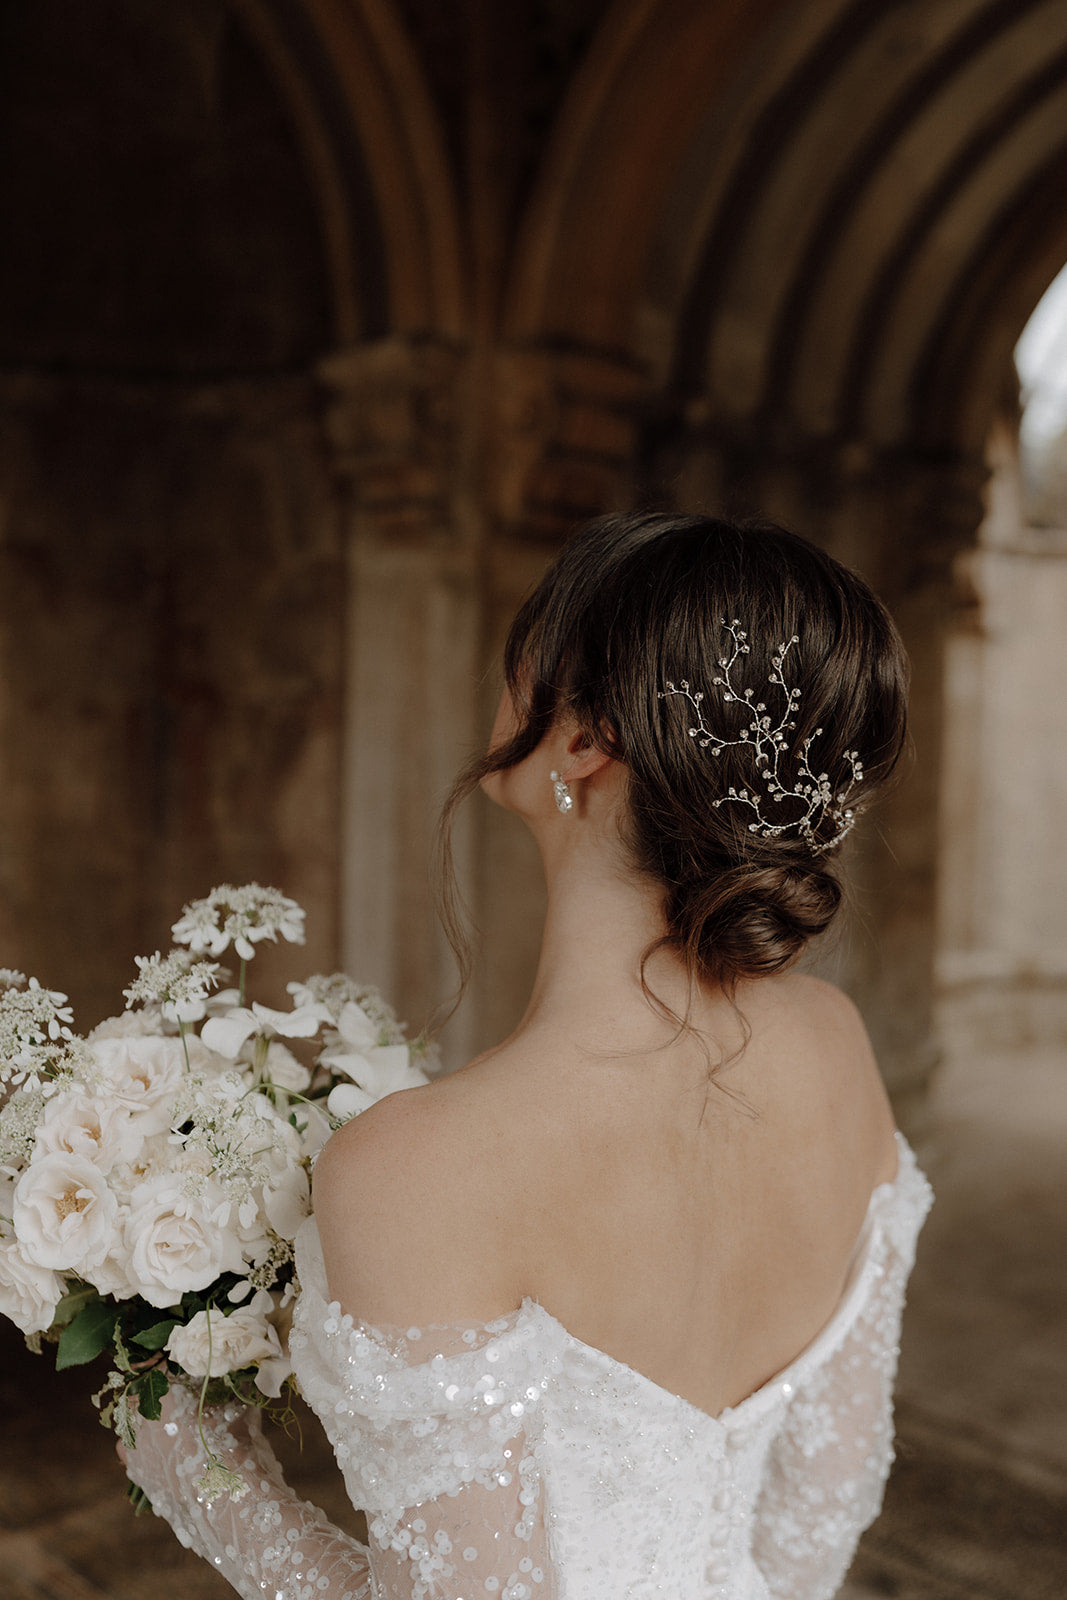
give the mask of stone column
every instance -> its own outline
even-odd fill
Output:
[[[342,491],[348,555],[342,842],[342,946],[344,965],[354,976],[377,984],[415,1030],[454,987],[453,963],[433,913],[428,880],[435,819],[452,778],[476,742],[476,685],[481,653],[481,526],[466,492],[467,464],[463,422],[467,365],[462,351],[440,342],[396,337],[337,353],[322,364],[326,430]],[[455,1027],[445,1042],[453,1064],[470,1051],[462,1029]],[[459,861],[469,877],[472,840],[469,829],[456,840]]]
[[[970,600],[969,626],[958,628],[950,644],[947,692],[943,896],[941,909],[940,1014],[947,1053],[968,1064],[976,1054],[1030,1047],[1061,1053],[1067,1037],[1067,920],[1060,863],[1067,784],[1067,706],[1060,688],[1067,670],[1067,527],[1029,525],[1018,460],[1017,425],[1013,417],[998,423],[988,445],[992,477],[979,544],[961,564],[960,582]]]
[[[848,545],[848,558],[863,570],[893,613],[910,657],[909,742],[895,787],[857,834],[849,862],[854,891],[844,962],[845,981],[867,1019],[886,1081],[903,1118],[917,1113],[940,1052],[936,1019],[946,648],[966,598],[954,576],[959,553],[973,545],[982,515],[983,463],[961,458],[933,463],[896,454],[864,468],[848,485],[826,543]]]

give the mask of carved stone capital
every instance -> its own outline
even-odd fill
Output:
[[[460,393],[465,371],[465,352],[441,341],[397,336],[339,351],[321,362],[317,373],[325,396],[324,425],[336,473],[349,484],[355,509],[368,515],[383,538],[408,539],[445,531],[452,522],[458,475],[462,409]]]
[[[489,476],[493,509],[503,528],[527,538],[558,540],[577,522],[627,504],[631,498],[637,421],[637,403],[643,387],[641,373],[631,362],[594,352],[525,347],[499,350],[495,359],[495,425],[490,446]]]

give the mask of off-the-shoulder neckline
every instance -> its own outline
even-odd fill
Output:
[[[838,1304],[820,1331],[780,1370],[734,1406],[728,1406],[713,1415],[608,1352],[577,1337],[536,1298],[526,1295],[519,1306],[486,1323],[422,1324],[421,1334],[432,1331],[433,1326],[497,1329],[496,1339],[534,1318],[551,1326],[557,1337],[602,1365],[613,1368],[712,1428],[732,1430],[783,1399],[807,1370],[816,1366],[843,1341],[866,1298],[867,1289],[878,1264],[871,1250],[878,1210],[887,1199],[901,1193],[908,1182],[919,1175],[914,1153],[904,1135],[897,1130],[898,1165],[896,1175],[873,1189],[853,1254],[848,1280]],[[399,1327],[377,1326],[355,1317],[345,1317],[353,1332],[362,1331],[366,1336],[388,1342],[389,1336],[404,1333]],[[339,1301],[327,1303],[341,1314]],[[308,1218],[305,1227],[316,1223],[313,1215]]]
[[[582,1341],[535,1299],[527,1296],[522,1303],[522,1310],[529,1308],[553,1325],[571,1346],[610,1366],[693,1414],[700,1422],[731,1430],[777,1402],[795,1388],[804,1370],[818,1366],[820,1361],[842,1342],[866,1298],[867,1291],[876,1263],[871,1251],[874,1219],[881,1204],[891,1196],[895,1196],[917,1170],[914,1154],[904,1136],[897,1129],[898,1167],[894,1177],[876,1186],[872,1192],[855,1248],[846,1286],[830,1318],[806,1345],[781,1369],[738,1403],[712,1414],[600,1348]]]

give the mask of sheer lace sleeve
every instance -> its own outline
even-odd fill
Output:
[[[204,1432],[209,1445],[223,1465],[240,1473],[248,1487],[238,1500],[224,1493],[208,1503],[196,1487],[208,1464],[196,1422],[197,1399],[186,1390],[172,1390],[165,1403],[164,1421],[139,1423],[136,1449],[127,1453],[127,1470],[132,1480],[148,1494],[155,1512],[169,1522],[180,1542],[208,1560],[246,1600],[370,1600],[368,1550],[326,1520],[318,1509],[300,1500],[285,1482],[277,1459],[262,1434],[259,1411],[233,1403],[204,1412]]]
[[[506,1600],[551,1600],[555,1593],[543,1512],[540,1415],[549,1376],[532,1321],[520,1310],[487,1325],[397,1329],[371,1327],[342,1314],[339,1304],[329,1301],[314,1221],[302,1228],[296,1253],[302,1288],[291,1338],[293,1361],[304,1394],[325,1425],[353,1503],[367,1512],[374,1594],[389,1600],[466,1600],[473,1592]]]
[[[901,1140],[903,1202],[883,1218],[874,1207],[862,1266],[849,1294],[863,1303],[860,1315],[848,1322],[848,1331],[837,1349],[829,1354],[817,1344],[797,1365],[786,1417],[771,1447],[756,1513],[754,1555],[775,1600],[830,1600],[843,1581],[862,1531],[877,1517],[893,1456],[892,1395],[905,1286],[913,1261],[916,1237],[932,1200],[930,1189]]]

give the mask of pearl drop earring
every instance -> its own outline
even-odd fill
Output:
[[[566,815],[572,811],[574,802],[567,783],[555,769],[549,774],[552,782],[556,806],[561,814]]]

